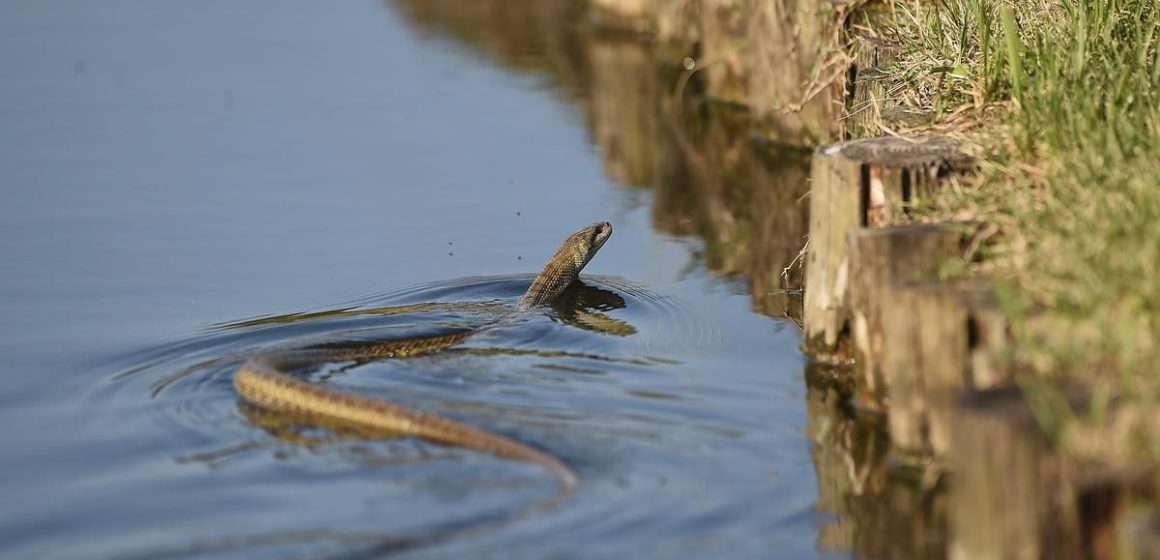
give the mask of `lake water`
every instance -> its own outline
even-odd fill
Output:
[[[538,469],[414,440],[370,442],[295,432],[308,443],[264,425],[240,404],[229,380],[242,357],[261,348],[319,340],[388,337],[487,321],[489,310],[460,310],[459,302],[509,307],[566,235],[595,220],[611,220],[616,233],[588,268],[587,290],[573,306],[541,310],[525,320],[438,355],[317,371],[313,380],[443,413],[544,449],[576,469],[582,485],[565,503],[500,527],[397,552],[404,557],[589,558],[845,557],[866,538],[847,510],[876,511],[874,492],[836,490],[825,473],[847,471],[884,453],[848,442],[877,438],[874,427],[834,428],[851,416],[800,353],[791,292],[801,272],[777,280],[804,240],[805,161],[800,153],[755,145],[725,119],[669,126],[636,97],[664,98],[669,83],[633,74],[648,50],[635,42],[578,42],[574,26],[547,36],[513,24],[497,43],[488,17],[455,2],[190,2],[46,0],[0,7],[0,264],[0,396],[4,451],[0,458],[0,555],[13,558],[288,557],[373,557],[386,552],[381,542],[496,521],[553,493],[552,479]],[[741,137],[726,163],[670,155]],[[537,17],[570,21],[569,2],[546,2]],[[446,304],[446,308],[394,314],[382,311],[422,302]]]

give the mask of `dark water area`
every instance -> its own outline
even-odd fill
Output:
[[[924,557],[941,530],[924,524],[942,505],[886,465],[887,440],[880,422],[851,409],[832,373],[802,357],[796,315],[801,268],[790,266],[805,240],[806,151],[755,141],[738,115],[675,89],[681,70],[657,63],[646,41],[588,30],[576,2],[442,2],[36,2],[0,7],[0,359],[0,419],[4,424],[0,496],[10,509],[0,520],[0,556],[8,558],[297,557],[378,557],[382,544],[497,521],[553,494],[552,479],[536,468],[412,439],[372,442],[271,425],[237,400],[230,378],[242,359],[262,349],[322,341],[376,340],[483,324],[509,309],[568,232],[600,219],[616,226],[575,298],[432,356],[321,368],[307,376],[314,381],[442,413],[547,450],[577,470],[581,488],[563,504],[504,526],[394,553],[404,557],[602,558],[607,557]]]

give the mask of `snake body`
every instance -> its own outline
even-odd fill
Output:
[[[294,369],[313,364],[352,360],[364,360],[411,356],[439,350],[458,343],[481,330],[476,329],[435,336],[420,337],[347,347],[318,347],[262,353],[246,360],[233,376],[235,389],[242,399],[262,409],[288,414],[324,425],[349,427],[370,435],[420,437],[437,443],[479,450],[503,458],[527,462],[545,468],[555,476],[563,492],[570,492],[579,484],[575,473],[561,461],[537,449],[504,436],[474,427],[445,417],[406,406],[312,384],[289,375]],[[612,227],[608,222],[599,222],[582,229],[569,236],[534,280],[517,305],[517,313],[552,303],[578,278],[581,271],[611,235]]]

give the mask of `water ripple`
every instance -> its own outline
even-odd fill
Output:
[[[329,307],[218,323],[190,338],[132,352],[115,360],[116,368],[89,395],[92,402],[140,412],[143,402],[153,426],[171,440],[171,462],[186,468],[200,466],[219,475],[217,496],[233,483],[242,494],[258,488],[278,488],[276,502],[310,500],[301,478],[309,473],[326,473],[337,494],[362,485],[365,468],[392,465],[391,488],[384,495],[407,496],[409,523],[395,523],[396,506],[375,506],[383,512],[373,517],[406,534],[422,534],[446,525],[448,516],[460,522],[522,507],[547,491],[542,473],[475,453],[410,440],[363,442],[323,430],[305,428],[240,403],[231,386],[237,365],[256,352],[321,343],[354,343],[403,338],[492,324],[500,317],[509,317],[532,275],[469,278],[382,292]],[[549,450],[590,475],[606,467],[592,448],[636,444],[658,449],[670,444],[669,427],[689,417],[697,399],[674,390],[667,371],[681,364],[681,355],[719,343],[719,328],[683,303],[622,278],[586,276],[585,283],[568,291],[557,306],[521,315],[449,349],[424,356],[360,364],[328,364],[305,374],[316,381],[450,415]],[[188,547],[192,550],[214,549],[206,543],[295,541],[294,535],[328,534],[337,521],[298,517],[271,522],[240,537],[231,529],[214,530]],[[448,480],[463,480],[452,509],[442,502],[450,498],[430,489],[445,488]],[[346,518],[347,535],[380,530]],[[700,427],[719,435],[723,428],[705,420]]]

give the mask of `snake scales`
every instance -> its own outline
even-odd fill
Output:
[[[579,484],[575,473],[560,460],[520,442],[434,414],[398,404],[338,391],[294,378],[289,374],[295,369],[318,363],[412,356],[435,351],[458,343],[481,330],[477,329],[444,335],[395,340],[343,348],[321,347],[267,352],[250,358],[235,372],[234,387],[244,400],[262,409],[288,414],[321,424],[353,428],[370,435],[415,436],[442,444],[474,449],[505,458],[528,462],[545,468],[557,478],[562,492],[570,492]],[[611,235],[612,228],[609,222],[599,222],[582,229],[569,236],[545,266],[519,301],[517,313],[553,302],[577,279],[581,271]]]

